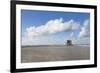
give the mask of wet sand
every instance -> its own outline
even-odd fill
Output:
[[[90,59],[90,47],[88,46],[73,46],[59,45],[43,45],[45,46],[39,45],[41,46],[26,46],[22,47],[21,52],[21,62],[24,63],[38,62],[42,62],[55,61],[61,61],[76,60],[86,60]]]

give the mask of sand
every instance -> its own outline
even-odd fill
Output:
[[[40,46],[42,45],[38,46],[26,46],[22,47],[21,52],[21,62],[24,63],[38,62],[42,62],[55,61],[62,61],[77,60],[86,60],[90,59],[90,47],[88,46],[73,46],[59,45],[48,45]]]

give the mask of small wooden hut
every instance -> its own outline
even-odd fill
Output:
[[[68,46],[72,46],[72,40],[67,40],[66,45]]]

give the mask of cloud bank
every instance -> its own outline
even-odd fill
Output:
[[[26,30],[26,33],[25,31],[26,36],[31,38],[40,36],[50,34],[59,33],[57,32],[62,32],[66,31],[66,32],[74,30],[78,30],[80,27],[80,23],[73,20],[72,19],[68,21],[64,21],[63,18],[58,18],[60,19],[56,19],[47,21],[47,23],[37,27],[33,26],[28,27]],[[82,29],[82,32],[80,33],[82,36],[83,31]],[[86,24],[85,26],[86,22],[84,25],[86,28],[87,26]]]
[[[82,24],[82,25],[78,22],[72,19],[68,21],[64,21],[63,18],[58,18],[60,19],[55,19],[47,21],[46,23],[36,27],[37,26],[31,26],[26,28],[26,32],[25,30],[23,37],[22,38],[22,45],[38,45],[42,44],[40,45],[50,44],[48,45],[53,44],[63,44],[65,43],[67,39],[72,39],[74,44],[79,43],[77,44],[84,43],[89,43],[89,39],[90,33],[89,34],[90,30],[89,32],[90,25],[88,24],[90,24],[89,20],[84,20]],[[61,32],[69,32],[70,30],[70,32],[68,36],[65,37],[67,38],[62,39],[58,39],[57,35],[56,37],[48,34],[53,34]]]
[[[87,37],[89,36],[89,34],[88,30],[90,26],[89,24],[90,24],[89,20],[85,20],[83,24],[83,27],[82,27],[80,32],[79,35],[80,38]]]

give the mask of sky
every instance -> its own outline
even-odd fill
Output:
[[[21,10],[21,31],[22,29],[21,33],[22,45],[54,45],[65,44],[66,41],[70,39],[75,44],[89,44],[90,40],[90,14],[88,13],[71,12],[67,12],[53,11],[47,11],[31,10]]]

